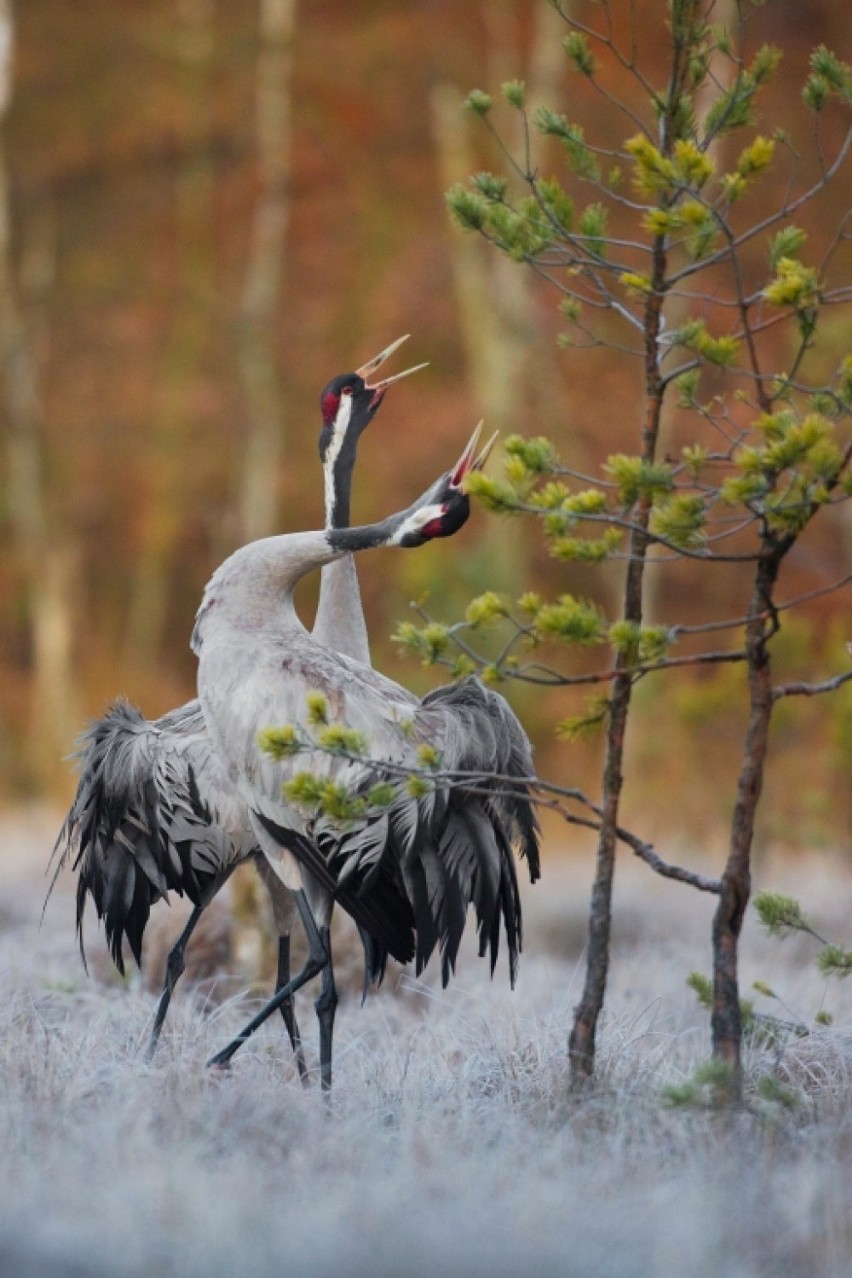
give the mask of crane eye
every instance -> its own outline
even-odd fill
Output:
[[[353,392],[353,388],[350,384],[342,388],[342,394],[347,396],[351,396]]]

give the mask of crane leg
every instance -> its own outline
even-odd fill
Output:
[[[281,1004],[280,1010],[294,1053],[299,1074],[303,1084],[307,1084],[308,1076],[303,1047],[295,1015],[292,995]],[[288,985],[290,978],[290,933],[279,936],[278,955],[278,967],[275,991],[276,993]]]
[[[278,969],[275,989],[276,993],[290,982],[290,937],[294,911],[291,891],[285,886],[262,853],[258,853],[254,860],[255,867],[270,895],[275,926],[279,937],[278,950]],[[295,1057],[298,1070],[303,1083],[308,1084],[307,1069],[292,997],[282,1003],[280,1009]]]
[[[173,991],[185,968],[184,959],[186,946],[201,916],[204,906],[199,904],[193,910],[184,929],[169,954],[167,960],[165,981],[158,1005],[146,1053],[146,1060],[150,1062],[156,1050],[160,1034],[168,1009]]]
[[[309,946],[308,958],[302,970],[275,994],[260,1011],[227,1046],[208,1060],[207,1066],[226,1066],[234,1054],[251,1035],[301,987],[325,968],[329,959],[303,890],[293,891],[293,897],[304,926]]]
[[[314,1003],[319,1025],[320,1049],[320,1076],[321,1088],[327,1092],[331,1090],[332,1074],[332,1046],[334,1021],[338,998],[334,977],[331,949],[330,929],[327,925],[319,929],[320,937],[328,955],[328,961],[322,973],[321,993]]]

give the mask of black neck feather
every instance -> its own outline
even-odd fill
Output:
[[[352,553],[385,545],[390,541],[408,512],[404,512],[375,524],[355,528],[345,527],[334,527],[327,531],[327,540],[334,549]]]

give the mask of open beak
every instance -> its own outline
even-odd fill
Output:
[[[394,383],[427,366],[427,363],[422,363],[375,383],[369,382],[369,377],[408,339],[409,335],[404,335],[390,344],[376,356],[356,370],[358,376],[364,379],[367,389],[375,392],[370,407],[377,407],[388,387]]]
[[[467,474],[473,471],[482,470],[492,450],[499,433],[495,431],[476,457],[475,453],[484,422],[480,421],[476,428],[451,474],[450,481],[452,486],[458,488]]]

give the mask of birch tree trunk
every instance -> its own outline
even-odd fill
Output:
[[[535,333],[532,306],[534,283],[531,273],[519,270],[516,263],[497,253],[477,237],[455,230],[450,235],[456,298],[472,393],[488,427],[504,434],[525,429],[521,417],[523,407],[547,392],[545,386],[533,386],[528,375]],[[445,190],[475,170],[477,165],[470,139],[468,118],[462,108],[463,97],[453,85],[438,84],[432,94],[432,124],[441,184]],[[527,80],[528,100],[549,103],[557,96],[566,61],[561,42],[563,23],[558,13],[541,4],[537,18]],[[520,59],[514,34],[515,7],[506,0],[496,0],[482,7],[487,43],[486,84],[493,85],[516,78]],[[495,540],[489,564],[500,564],[502,580],[495,584],[511,592],[520,582],[522,546],[515,538],[509,546],[500,529],[482,534]],[[537,361],[537,378],[541,378],[541,364]]]
[[[276,359],[276,319],[285,266],[284,254],[290,207],[290,167],[292,120],[292,69],[297,0],[260,0],[260,40],[256,76],[256,135],[258,196],[251,225],[238,328],[238,357],[248,416],[246,442],[237,498],[238,537],[242,543],[273,532],[277,525],[278,482],[285,441],[283,399]],[[272,960],[269,945],[272,930],[267,924],[268,903],[255,874],[246,868],[237,869],[232,881],[235,928],[234,951],[246,976],[254,976]]]
[[[187,154],[178,173],[175,189],[179,274],[174,296],[175,310],[163,363],[159,408],[152,423],[148,457],[148,485],[144,526],[129,608],[124,657],[128,670],[145,670],[158,659],[169,604],[170,572],[181,527],[182,453],[187,427],[187,407],[193,375],[200,362],[209,329],[209,300],[214,296],[212,230],[212,166],[203,146],[209,120],[210,76],[215,0],[177,0],[178,33],[175,47],[180,63],[185,113],[185,143]]]
[[[257,173],[259,193],[251,226],[238,332],[239,361],[248,412],[248,433],[238,498],[240,539],[250,540],[272,532],[276,526],[277,484],[284,443],[282,396],[276,361],[276,319],[284,266],[284,251],[289,213],[292,88],[292,50],[296,16],[296,0],[260,0],[260,48],[257,65],[256,102]]]
[[[518,413],[530,390],[526,371],[533,338],[531,300],[534,283],[530,273],[517,270],[517,264],[494,251],[477,237],[454,231],[451,242],[456,296],[473,393],[490,427],[506,432],[519,428]],[[477,166],[470,140],[468,119],[462,109],[462,96],[454,86],[439,83],[432,95],[433,130],[441,184],[444,189],[467,177]],[[541,5],[529,64],[528,95],[531,101],[552,101],[557,94],[565,60],[559,37],[563,26],[560,15]],[[504,2],[483,6],[488,45],[487,84],[494,84],[516,76],[519,62],[512,30],[513,8]]]
[[[32,676],[28,730],[25,743],[25,771],[38,787],[46,787],[62,770],[61,760],[70,748],[76,715],[72,675],[72,605],[75,555],[65,540],[51,531],[44,450],[44,421],[37,360],[32,335],[25,320],[13,254],[9,179],[5,148],[0,139],[0,355],[7,434],[7,475],[10,524],[24,578],[26,616],[30,635]],[[14,15],[11,0],[0,0],[0,124],[4,124],[13,93]],[[50,230],[43,222],[29,251],[36,269],[31,273],[44,288],[53,278],[54,247]]]
[[[698,135],[701,136],[708,111],[720,94],[730,88],[735,78],[737,68],[734,60],[715,49],[710,59],[710,73],[695,94],[694,107]],[[661,573],[658,569],[646,574],[644,585],[644,613],[647,624],[654,624],[660,614],[658,603],[663,594]],[[687,297],[672,293],[666,300],[665,317],[666,329],[671,332],[679,328],[690,316],[690,310],[696,304]],[[716,0],[713,22],[730,27],[736,23],[738,13],[736,0]],[[714,139],[707,152],[719,171],[725,171],[725,155],[731,148],[731,133]],[[665,400],[662,408],[661,436],[664,441],[669,439],[674,400]]]

